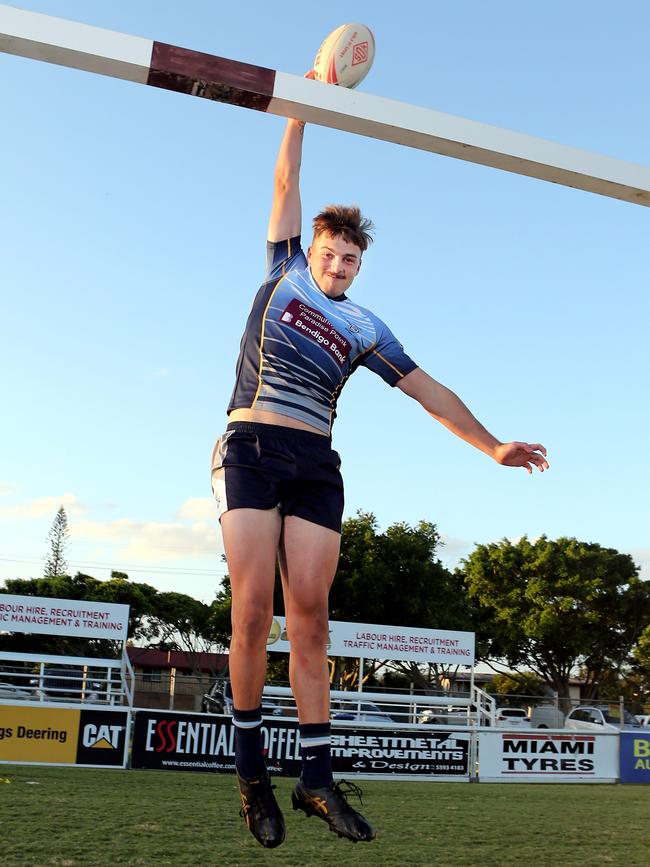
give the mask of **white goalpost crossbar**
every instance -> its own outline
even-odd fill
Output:
[[[307,79],[258,66],[7,6],[0,4],[0,51],[12,54],[271,113],[488,166],[641,205],[650,206],[650,168],[432,110]]]

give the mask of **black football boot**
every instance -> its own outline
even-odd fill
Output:
[[[237,773],[237,777],[242,805],[240,814],[244,819],[249,830],[260,844],[267,848],[275,848],[283,842],[285,835],[285,826],[282,814],[273,793],[275,786],[271,784],[267,769],[256,779],[244,779]]]
[[[301,810],[308,816],[317,816],[325,821],[332,831],[355,842],[373,840],[376,836],[376,832],[367,820],[349,805],[347,798],[349,794],[355,794],[361,802],[362,792],[357,786],[346,781],[331,784],[327,787],[308,789],[300,778],[292,794],[293,810]]]

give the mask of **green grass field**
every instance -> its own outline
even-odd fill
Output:
[[[378,839],[370,844],[352,844],[333,835],[321,821],[290,810],[291,780],[277,780],[279,803],[286,808],[287,838],[282,847],[267,852],[248,835],[238,814],[239,803],[233,776],[197,773],[50,768],[0,765],[0,798],[0,863],[5,867],[12,865],[83,867],[95,865],[204,865],[222,867],[275,864],[284,867],[322,865],[439,865],[445,867],[460,865],[533,865],[539,867],[589,864],[646,867],[650,862],[650,786],[408,783],[375,781],[363,783],[365,812],[379,830]]]

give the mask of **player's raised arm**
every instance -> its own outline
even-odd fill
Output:
[[[432,378],[421,369],[416,368],[396,384],[406,394],[419,402],[428,413],[456,435],[493,458],[497,462],[505,466],[524,467],[530,474],[534,465],[542,472],[549,467],[546,457],[546,449],[540,444],[531,444],[523,442],[502,443],[485,429],[456,394]]]
[[[269,223],[267,237],[270,242],[281,241],[301,234],[301,205],[299,183],[304,123],[293,119],[289,119],[285,131],[277,158],[274,175],[274,188],[273,201]]]

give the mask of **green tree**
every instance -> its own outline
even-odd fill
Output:
[[[647,690],[647,680],[634,668],[633,664],[624,666],[622,670],[613,667],[602,672],[598,684],[597,698],[599,702],[617,704],[622,696],[626,707],[631,713],[642,713],[646,702],[650,696]]]
[[[627,676],[627,680],[632,690],[635,699],[643,712],[647,713],[650,709],[650,621],[644,628],[632,653],[631,669]]]
[[[637,643],[633,651],[634,664],[641,670],[645,672],[650,679],[650,623],[648,623],[640,635]]]
[[[650,584],[639,580],[638,569],[630,556],[594,543],[585,543],[572,538],[561,538],[555,541],[543,536],[534,543],[523,537],[516,545],[508,541],[478,546],[462,565],[470,597],[477,602],[485,619],[483,627],[489,628],[488,651],[491,659],[503,659],[514,669],[526,667],[559,693],[560,700],[568,707],[570,676],[582,667],[586,680],[586,688],[596,694],[601,675],[609,669],[623,666],[649,617],[650,609]]]
[[[378,532],[378,522],[372,513],[359,511],[356,516],[343,522],[339,563],[329,600],[330,620],[415,627],[472,630],[474,607],[469,599],[462,577],[451,573],[440,563],[436,553],[441,544],[436,525],[422,520],[414,528],[403,522],[393,524],[383,533]],[[453,680],[457,669],[447,666],[377,660],[364,660],[364,684],[377,683],[378,672],[387,666],[398,675],[402,675],[407,686],[412,683],[421,690],[440,685],[440,679]],[[359,675],[359,659],[338,657],[330,660],[330,679],[335,688],[356,689]],[[267,679],[271,682],[288,682],[288,658],[285,654],[270,653]],[[217,607],[222,624],[229,612],[230,587],[227,577]],[[274,593],[274,614],[285,614],[280,577],[277,573]]]
[[[436,526],[423,520],[414,527],[402,522],[393,524],[383,533],[379,532],[374,514],[359,511],[356,516],[345,521],[342,529],[341,552],[337,573],[330,595],[330,618],[336,620],[414,627],[472,630],[471,613],[462,579],[447,570],[436,556],[441,541]],[[377,660],[364,662],[364,679],[374,677],[378,668],[384,665],[407,676],[418,688],[425,689],[439,684],[441,677],[453,680],[455,670],[447,666]],[[358,660],[339,659],[333,668],[332,681],[346,688],[354,688],[358,676]]]
[[[196,654],[211,653],[222,649],[222,643],[214,633],[211,606],[204,603],[186,594],[175,592],[157,593],[154,606],[147,618],[147,636],[149,641],[161,649],[179,651],[185,655],[189,664],[199,666],[199,660]]]
[[[172,650],[213,652],[221,648],[223,636],[214,627],[224,619],[215,619],[215,609],[185,594],[175,593],[161,593],[149,584],[130,581],[125,573],[112,572],[110,580],[102,581],[79,572],[73,577],[63,575],[33,579],[8,579],[3,588],[6,593],[69,599],[73,600],[105,602],[129,605],[129,638],[133,643]],[[36,643],[41,652],[88,656],[109,655],[118,648],[108,641],[47,635],[38,636],[11,633],[0,636],[0,647],[4,650],[33,650]]]
[[[548,686],[537,676],[529,672],[518,672],[516,673],[497,673],[487,687],[487,691],[495,695],[507,697],[516,696],[529,698],[542,697],[548,694]]]
[[[64,507],[62,505],[58,511],[48,534],[48,540],[50,549],[45,559],[44,575],[48,578],[52,578],[66,574],[68,567],[65,558],[65,550],[69,541],[69,531],[67,517]]]
[[[206,627],[207,632],[212,638],[214,642],[225,646],[229,646],[231,635],[231,606],[232,602],[230,581],[227,575],[222,581],[221,589],[216,592],[215,599],[210,603]]]

